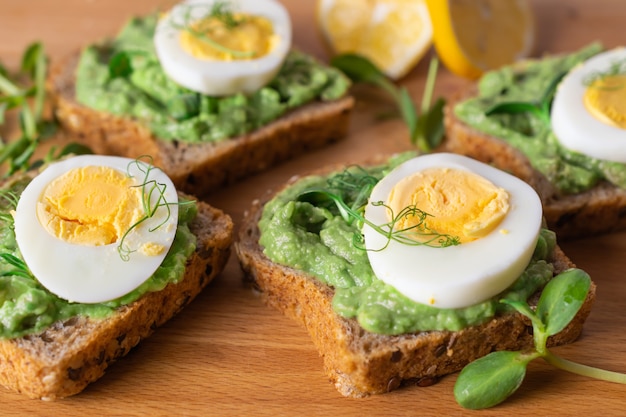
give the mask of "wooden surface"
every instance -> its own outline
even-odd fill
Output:
[[[323,374],[322,363],[303,328],[263,305],[242,283],[241,272],[233,256],[223,274],[186,310],[108,370],[107,374],[76,397],[51,403],[28,399],[0,388],[1,414],[60,415],[331,415],[335,416],[390,415],[624,415],[626,387],[576,376],[554,369],[541,362],[531,364],[526,381],[513,398],[496,409],[479,412],[465,411],[454,402],[452,390],[456,376],[447,377],[429,388],[407,387],[392,393],[358,400],[342,398]],[[14,67],[27,43],[42,39],[53,60],[89,42],[115,33],[128,16],[166,7],[172,1],[156,0],[0,0],[0,60]],[[554,350],[568,359],[626,373],[626,334],[624,256],[626,252],[626,234],[622,233],[561,244],[575,263],[589,272],[598,285],[598,299],[580,341]],[[207,201],[231,214],[237,223],[252,200],[295,174],[329,163],[362,161],[375,153],[400,151],[409,147],[406,131],[400,120],[380,118],[393,107],[376,93],[361,88],[349,138],[334,146],[305,156],[210,196]],[[571,51],[597,39],[609,47],[621,45],[626,19],[626,3],[622,0],[534,0],[538,35],[536,53]],[[323,59],[328,59],[312,20],[314,5],[312,0],[284,0],[294,21],[294,45]],[[421,95],[427,60],[423,61],[401,84],[407,85],[417,101]],[[436,95],[447,95],[469,82],[443,71],[438,79]]]

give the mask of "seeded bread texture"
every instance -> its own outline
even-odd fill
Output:
[[[11,390],[19,392],[29,397],[47,400],[53,400],[77,394],[89,384],[102,376],[109,365],[125,355],[143,339],[147,337],[191,302],[209,282],[222,271],[229,256],[232,237],[233,224],[229,216],[203,202],[199,202],[198,216],[190,224],[190,229],[197,238],[197,248],[187,262],[184,278],[178,284],[170,283],[162,291],[148,293],[133,303],[119,308],[108,318],[95,320],[85,317],[76,317],[63,322],[58,322],[42,333],[9,340],[0,340],[0,384]]]
[[[528,319],[517,313],[511,313],[496,317],[481,325],[469,327],[458,332],[446,331],[429,331],[393,336],[376,334],[363,330],[356,320],[343,318],[334,311],[331,303],[334,293],[333,289],[306,273],[292,268],[276,264],[267,258],[258,243],[260,233],[258,224],[263,208],[263,202],[255,201],[249,211],[245,214],[234,246],[247,282],[258,292],[265,303],[300,323],[305,327],[323,360],[325,372],[338,391],[345,397],[362,397],[391,391],[403,385],[412,384],[423,386],[432,385],[441,377],[459,371],[470,362],[495,350],[516,350],[533,346],[532,325]],[[581,333],[583,324],[590,312],[595,298],[595,284],[593,284],[583,305],[573,321],[561,332],[549,339],[549,346],[566,344],[575,341]],[[557,273],[575,266],[557,246],[551,260]],[[539,294],[535,294],[529,301],[534,305],[538,299]]]
[[[550,229],[554,231],[560,239],[576,238],[626,229],[626,191],[607,182],[602,182],[586,192],[568,195],[561,195],[544,175],[532,167],[531,161],[524,154],[500,139],[472,128],[456,117],[453,110],[456,104],[477,94],[475,89],[471,89],[452,98],[444,109],[444,121],[446,132],[446,139],[443,146],[444,150],[464,155],[492,165],[516,176],[528,183],[537,191],[543,203],[544,215]]]
[[[163,169],[180,190],[201,197],[214,189],[259,172],[298,155],[337,141],[346,136],[354,100],[350,95],[330,102],[313,102],[290,112],[268,125],[248,134],[216,143],[191,144],[180,141],[167,141],[158,139],[144,126],[131,119],[117,116],[85,107],[75,100],[75,70],[80,56],[76,53],[54,65],[48,77],[47,87],[55,114],[61,125],[80,142],[90,147],[95,153],[116,155],[134,158],[144,155],[152,156],[155,165]]]

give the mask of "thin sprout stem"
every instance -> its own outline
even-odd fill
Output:
[[[558,368],[568,371],[572,373],[597,379],[615,383],[626,384],[626,375],[618,372],[609,371],[589,366],[576,363],[557,356],[546,350],[545,354],[543,356],[544,360]]]
[[[34,117],[36,121],[40,121],[42,117],[44,105],[45,97],[45,80],[47,69],[46,61],[45,56],[42,51],[38,54],[35,75],[35,82],[37,87],[36,91],[36,95],[34,105]]]
[[[438,67],[438,60],[435,56],[430,62],[426,81],[425,88],[422,99],[422,113],[426,113],[430,107],[431,102],[435,84]]]
[[[3,92],[5,95],[10,96],[16,96],[21,94],[21,90],[13,83],[8,79],[2,75],[0,73],[0,92]]]
[[[181,25],[173,22],[171,24],[174,29],[180,30],[184,30],[197,39],[207,44],[220,52],[239,58],[250,58],[255,55],[255,51],[240,51],[229,48],[222,45],[198,30],[195,30],[191,27],[192,23],[191,10],[194,6],[186,6],[188,7],[184,15],[184,21]],[[208,16],[212,15],[210,12]]]

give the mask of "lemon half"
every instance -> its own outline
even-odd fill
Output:
[[[469,78],[476,78],[484,72],[529,56],[534,45],[534,17],[528,0],[426,0],[434,28],[434,43],[438,56],[450,71],[458,75]]]
[[[357,53],[367,58],[391,79],[398,79],[405,75],[415,66],[432,44],[433,30],[427,6],[425,0],[318,0],[316,13],[317,23],[326,42],[334,54],[349,53]]]

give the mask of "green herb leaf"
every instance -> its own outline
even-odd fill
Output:
[[[354,82],[359,82],[377,84],[381,82],[381,80],[387,80],[385,76],[372,62],[360,55],[351,53],[348,53],[335,56],[331,59],[330,64],[340,70]]]
[[[120,77],[128,77],[133,71],[131,54],[127,51],[119,51],[114,54],[109,60],[108,68],[109,70],[109,77],[112,79]]]
[[[529,112],[537,114],[542,111],[537,104],[530,102],[504,102],[495,105],[488,109],[485,113],[488,117],[495,114],[515,114]]]
[[[562,330],[573,319],[585,300],[591,284],[591,279],[587,273],[579,269],[571,269],[554,277],[544,288],[537,306],[536,314],[545,325],[545,331],[548,336],[554,335]]]
[[[533,114],[549,126],[550,122],[550,110],[553,98],[557,88],[561,80],[567,74],[567,70],[556,75],[550,82],[541,96],[538,101],[522,102],[504,102],[496,104],[487,110],[484,115],[488,116],[498,114],[514,114],[529,113]]]
[[[415,143],[415,138],[417,134],[417,129],[419,121],[422,117],[418,118],[417,112],[412,100],[407,89],[403,87],[400,91],[398,105],[399,103],[400,112],[404,121],[407,125],[409,131],[411,143]]]
[[[0,163],[3,163],[16,157],[19,155],[21,155],[28,146],[30,139],[24,136],[19,139],[10,142],[4,146],[0,152]]]
[[[456,400],[462,407],[470,409],[480,409],[492,407],[502,402],[517,390],[525,377],[527,364],[536,356],[525,355],[520,352],[499,351],[487,355],[467,365],[458,376],[454,389],[454,395]]]
[[[21,71],[28,74],[32,79],[36,78],[37,65],[40,65],[40,59],[43,55],[43,46],[40,42],[36,42],[29,45],[23,54],[21,64]]]
[[[430,64],[423,98],[421,115],[419,114],[407,89],[398,87],[393,83],[370,61],[366,58],[357,54],[349,53],[335,56],[331,61],[331,65],[339,69],[355,83],[367,83],[375,85],[389,93],[396,103],[402,118],[409,130],[410,142],[423,151],[430,151],[440,144],[444,136],[443,115],[444,99],[439,99],[432,108],[430,104],[438,67],[438,61],[435,57]]]
[[[417,145],[420,150],[427,151],[431,151],[441,144],[445,133],[443,122],[444,118],[443,109],[445,105],[445,99],[439,98],[433,106],[419,117],[412,143]]]
[[[362,213],[362,208],[353,209],[339,196],[322,189],[312,189],[299,194],[297,200],[321,204],[325,206],[331,201],[335,204],[342,218],[349,223],[355,220],[370,227],[388,239],[386,245],[380,248],[370,248],[366,250],[379,251],[384,250],[391,240],[407,245],[416,246],[447,247],[460,244],[459,237],[438,233],[429,229],[426,224],[426,220],[429,215],[415,206],[406,207],[400,213],[394,214],[389,207],[382,202],[375,202],[371,204],[385,206],[391,213],[392,221],[382,225],[371,223]],[[415,223],[407,228],[396,230],[395,226],[402,218],[417,217]],[[362,239],[354,239],[359,242]]]

